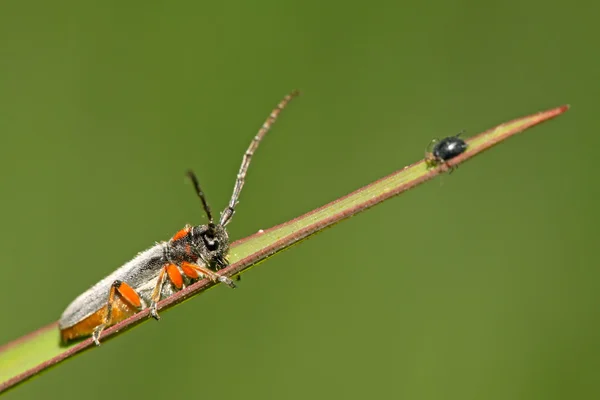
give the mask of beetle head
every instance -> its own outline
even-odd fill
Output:
[[[192,234],[192,245],[194,253],[211,267],[218,269],[224,268],[227,264],[226,256],[229,249],[229,239],[228,234],[224,227],[220,224],[208,223],[210,224],[194,227]]]

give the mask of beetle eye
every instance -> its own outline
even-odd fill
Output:
[[[219,240],[212,236],[204,236],[203,238],[206,246],[209,251],[213,251],[217,249],[219,245]]]

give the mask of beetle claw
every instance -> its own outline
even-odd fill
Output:
[[[234,282],[229,278],[225,276],[220,275],[218,278],[218,281],[226,284],[230,287],[232,288],[236,288],[236,286]]]
[[[152,301],[150,309],[150,313],[151,317],[158,321],[159,319],[160,321],[160,317],[157,311],[157,303],[153,302]]]

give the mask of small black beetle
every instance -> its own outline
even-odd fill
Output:
[[[426,151],[426,162],[428,167],[433,167],[438,165],[441,163],[445,163],[449,160],[463,153],[468,147],[467,143],[458,137],[464,132],[460,132],[454,136],[447,137],[439,141],[433,140],[429,147],[434,143],[435,143],[431,152]],[[450,166],[450,173],[454,169]]]

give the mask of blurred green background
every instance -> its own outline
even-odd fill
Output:
[[[183,174],[188,167],[196,170],[214,210],[223,210],[229,198],[242,154],[265,117],[285,93],[298,87],[304,94],[290,105],[256,154],[230,234],[235,240],[302,214],[419,159],[430,140],[466,129],[469,136],[511,119],[566,103],[573,105],[568,114],[509,140],[458,169],[339,225],[251,270],[234,292],[222,286],[164,314],[160,323],[147,323],[100,348],[69,361],[8,393],[7,398],[119,399],[188,397],[261,399],[364,398],[451,399],[555,399],[600,397],[598,207],[591,195],[597,190],[599,135],[598,111],[600,58],[597,48],[600,6],[597,2],[441,2],[287,2],[266,0],[218,2],[8,1],[0,5],[0,172],[2,179],[0,250],[3,256],[0,343],[5,343],[57,319],[71,299],[153,242],[166,239],[186,223],[204,223],[199,204]]]

